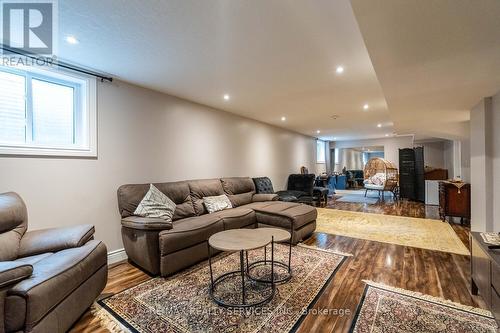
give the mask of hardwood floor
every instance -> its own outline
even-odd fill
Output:
[[[343,310],[346,315],[315,315],[311,313],[306,317],[297,332],[348,332],[351,323],[364,289],[363,279],[370,280],[447,299],[467,305],[485,308],[484,303],[480,297],[470,295],[470,264],[469,257],[454,254],[395,245],[320,233],[316,233],[304,243],[318,247],[353,254],[343,264],[314,305],[315,309],[334,309]],[[331,208],[385,214],[416,217],[436,218],[437,211],[435,207],[427,207],[422,204],[407,201],[379,203],[375,205],[338,203],[331,199],[327,206]],[[127,262],[110,268],[108,285],[104,291],[105,295],[121,291],[151,278]],[[98,321],[88,312],[77,322],[71,332],[109,332],[100,326]],[[452,226],[464,243],[469,247],[468,239],[469,229],[453,223]]]

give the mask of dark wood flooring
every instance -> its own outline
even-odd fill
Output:
[[[308,314],[299,328],[298,332],[347,332],[352,322],[354,314],[363,292],[365,286],[362,280],[370,280],[447,299],[467,305],[485,308],[484,303],[480,297],[470,295],[470,257],[448,253],[370,241],[320,233],[316,233],[304,243],[322,248],[353,254],[343,264],[317,301],[313,308],[322,309],[339,309],[344,311],[345,315],[318,315]],[[417,217],[437,218],[437,208],[413,202],[405,201],[396,202],[388,201],[371,205],[360,203],[338,203],[333,199],[328,202],[327,208],[404,216]],[[135,285],[150,278],[150,277],[128,263],[122,263],[110,269],[108,282],[104,294],[115,293]],[[107,332],[88,311],[75,325],[72,332]],[[468,240],[469,228],[452,223],[452,226],[466,246],[469,246]]]

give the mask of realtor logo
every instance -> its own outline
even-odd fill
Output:
[[[16,51],[26,53],[42,55],[51,55],[57,53],[55,48],[57,41],[57,4],[56,0],[42,0],[44,1],[30,0],[23,1],[15,0],[0,0],[1,10],[2,45]]]

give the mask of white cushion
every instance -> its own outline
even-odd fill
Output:
[[[208,212],[211,213],[227,209],[232,208],[232,205],[227,195],[221,195],[217,196],[203,197],[203,201]]]
[[[150,188],[142,200],[139,204],[133,214],[142,217],[159,218],[163,219],[167,221],[171,221],[176,207],[175,203],[163,193],[154,186],[155,185],[150,184]]]
[[[367,189],[372,190],[383,190],[385,186],[383,185],[367,184],[365,183],[364,187]]]

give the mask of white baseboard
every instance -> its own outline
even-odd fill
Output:
[[[124,249],[122,248],[123,249],[119,249],[112,251],[108,252],[108,256],[107,254],[108,260],[108,265],[116,263],[127,259],[128,257]]]

